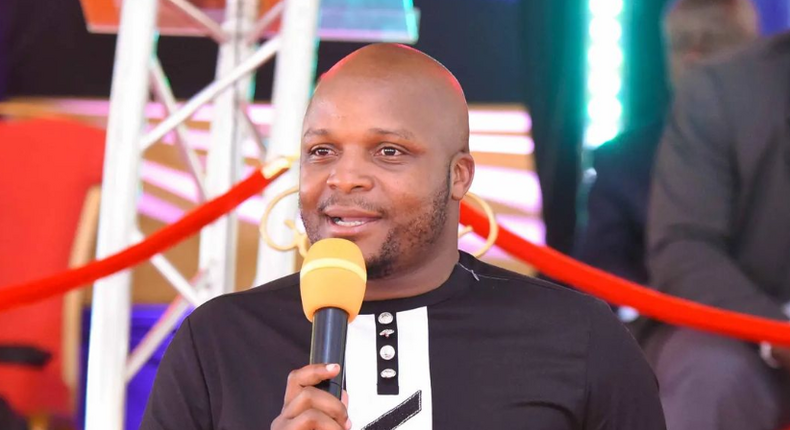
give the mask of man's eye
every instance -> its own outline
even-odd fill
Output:
[[[315,148],[310,151],[310,155],[318,156],[321,157],[331,155],[332,151],[328,148],[322,147],[317,147],[319,148]]]
[[[396,148],[392,147],[385,147],[380,150],[380,153],[385,156],[390,157],[401,155],[404,153],[400,150]]]

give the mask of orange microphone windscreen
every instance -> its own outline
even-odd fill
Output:
[[[352,242],[344,239],[334,238],[329,238],[318,241],[311,246],[304,260],[300,274],[301,293],[303,308],[306,316],[312,323],[314,314],[321,308],[336,308],[344,310],[349,316],[350,323],[359,313],[364,297],[367,278],[365,262],[360,248]]]

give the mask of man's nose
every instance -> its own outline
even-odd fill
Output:
[[[372,188],[373,182],[368,170],[367,162],[363,155],[352,152],[345,152],[334,165],[331,173],[327,181],[330,188],[338,190],[345,193],[350,193],[356,191],[365,191]]]

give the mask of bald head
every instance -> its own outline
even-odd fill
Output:
[[[450,72],[432,58],[413,49],[391,43],[366,46],[343,59],[321,78],[304,119],[300,165],[300,208],[305,231],[312,242],[328,237],[340,237],[354,241],[362,249],[368,270],[368,292],[378,290],[382,297],[415,294],[426,285],[438,285],[445,280],[458,258],[457,239],[460,202],[471,186],[474,174],[474,161],[469,152],[468,108],[460,85]],[[397,292],[389,291],[386,285],[397,286]],[[406,285],[419,289],[410,293]]]
[[[405,112],[411,112],[422,120],[415,122],[414,127],[426,125],[431,131],[433,144],[441,144],[451,153],[461,151],[468,152],[469,138],[468,108],[462,88],[455,77],[446,68],[433,58],[415,49],[397,44],[373,44],[362,48],[345,57],[321,77],[308,110],[308,116],[314,107],[339,96],[364,98],[373,97],[398,106]]]

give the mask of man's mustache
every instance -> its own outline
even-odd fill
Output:
[[[354,198],[344,197],[333,195],[324,200],[319,202],[318,209],[319,212],[325,212],[326,209],[331,206],[358,208],[365,211],[372,212],[382,215],[386,215],[387,211],[383,208],[363,199],[355,197]]]

